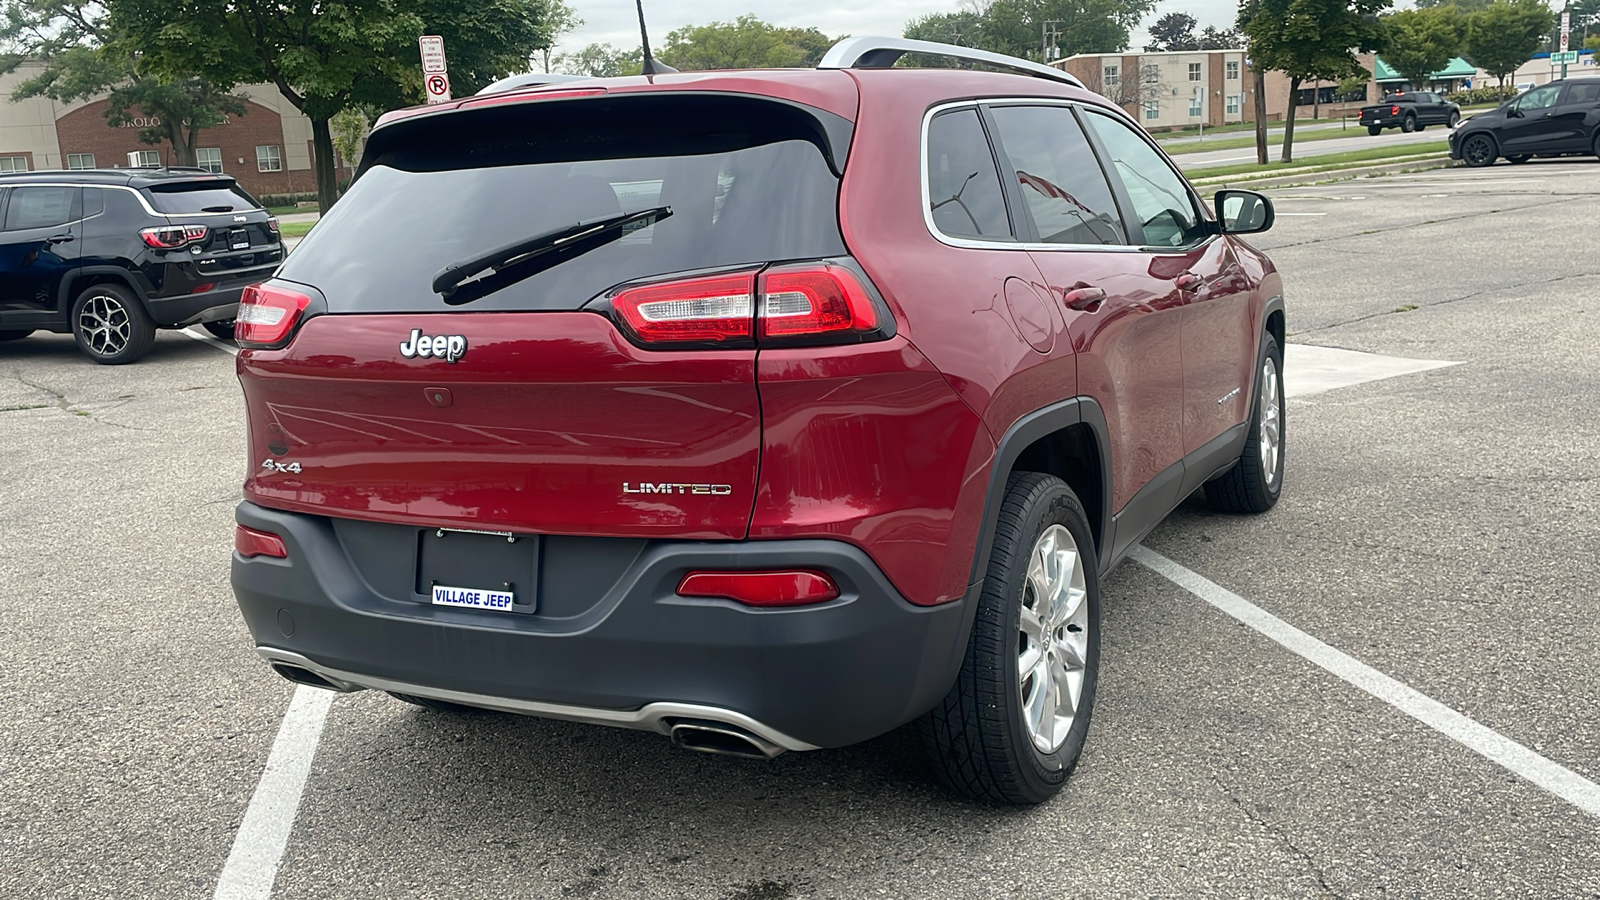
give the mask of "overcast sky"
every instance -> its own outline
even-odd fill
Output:
[[[731,20],[748,13],[780,26],[815,27],[826,34],[878,35],[899,36],[908,20],[927,13],[954,11],[960,0],[768,0],[759,4],[748,0],[645,0],[644,7],[654,48],[663,44],[666,34],[679,26]],[[592,42],[606,42],[621,47],[637,47],[638,35],[635,7],[631,0],[567,0],[585,25],[562,40],[559,50],[572,51]],[[1165,0],[1143,24],[1147,25],[1166,12],[1179,9],[1196,17],[1200,26],[1231,27],[1237,8],[1236,0]],[[1131,47],[1141,48],[1147,37],[1142,27],[1134,33]]]

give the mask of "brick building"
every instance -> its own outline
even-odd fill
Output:
[[[13,102],[10,97],[17,84],[38,74],[40,65],[26,62],[15,71],[0,78],[0,172],[121,167],[172,163],[170,144],[147,145],[137,137],[146,120],[138,115],[125,127],[114,128],[105,121],[106,98],[64,104],[44,97]],[[310,120],[293,108],[272,85],[252,85],[235,91],[247,99],[247,112],[219,126],[201,131],[196,145],[199,165],[234,177],[254,195],[304,193],[315,191]]]

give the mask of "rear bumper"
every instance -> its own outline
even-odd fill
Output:
[[[945,696],[963,659],[975,589],[961,602],[922,608],[904,601],[868,556],[848,543],[822,540],[738,542],[649,541],[616,567],[597,562],[595,574],[611,587],[578,615],[509,614],[431,606],[424,597],[381,596],[352,561],[330,519],[272,510],[245,501],[236,509],[239,523],[283,537],[288,559],[233,557],[232,582],[239,605],[262,656],[311,671],[340,689],[372,687],[534,715],[664,731],[677,719],[706,719],[742,727],[787,750],[842,746],[878,736],[920,715]],[[678,598],[674,588],[689,570],[803,566],[828,572],[843,594],[826,605],[760,611],[727,601]],[[540,605],[560,584],[543,584]]]
[[[152,320],[158,325],[169,327],[183,327],[195,324],[234,318],[244,288],[254,281],[243,281],[228,287],[218,288],[204,292],[167,297],[150,297],[146,299],[146,307]]]

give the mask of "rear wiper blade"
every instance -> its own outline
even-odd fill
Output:
[[[447,266],[436,274],[432,282],[433,291],[442,295],[446,303],[457,305],[470,302],[489,292],[472,291],[470,296],[459,298],[454,296],[460,288],[480,284],[515,267],[517,276],[493,287],[497,289],[545,270],[561,262],[609,243],[621,237],[629,226],[647,227],[672,215],[672,208],[663,206],[637,212],[590,219],[542,233]],[[548,256],[541,266],[526,266],[522,264]]]

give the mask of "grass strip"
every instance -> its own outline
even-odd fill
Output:
[[[1288,163],[1272,162],[1264,166],[1250,163],[1186,170],[1184,174],[1191,181],[1217,177],[1258,174],[1264,176],[1336,169],[1355,163],[1400,161],[1412,158],[1422,159],[1434,157],[1447,151],[1447,142],[1441,141],[1435,143],[1424,143],[1379,147],[1363,150],[1314,156],[1304,160]]]

